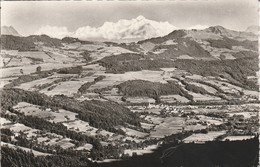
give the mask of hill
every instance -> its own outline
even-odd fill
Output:
[[[33,41],[29,39],[26,37],[21,37],[10,35],[1,35],[1,41],[2,49],[11,50],[25,51],[34,50],[36,46],[33,42]]]
[[[63,46],[61,40],[56,38],[52,38],[46,35],[33,35],[26,37],[33,42],[36,43],[36,42],[39,43],[39,42],[43,44],[44,46],[55,47],[59,47]]]
[[[213,26],[202,30],[176,30],[165,36],[143,40],[138,42],[135,47],[142,51],[137,54],[122,54],[109,56],[99,60],[100,65],[106,67],[106,72],[117,73],[123,73],[129,71],[154,70],[160,70],[160,68],[167,68],[172,67],[192,73],[204,76],[223,76],[227,79],[240,84],[246,86],[248,82],[246,78],[247,75],[251,75],[255,76],[258,69],[257,59],[258,55],[258,47],[256,37],[254,34],[247,32],[239,32],[227,29],[220,26]],[[250,84],[254,90],[257,87]]]
[[[35,50],[37,45],[42,45],[50,47],[59,47],[63,46],[61,40],[54,38],[52,38],[46,35],[42,35],[38,36],[39,35],[34,35],[26,37],[17,36],[9,35],[2,35],[1,38],[1,44],[3,48],[3,49],[10,50],[26,51]]]

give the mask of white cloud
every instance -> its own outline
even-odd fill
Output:
[[[69,32],[66,27],[57,27],[45,26],[40,28],[35,34],[44,34],[48,35],[52,37],[61,38],[68,36],[74,37],[85,40],[96,38],[107,39],[111,40],[116,39],[116,40],[121,39],[148,38],[162,36],[166,35],[178,28],[167,22],[159,22],[147,19],[142,16],[138,16],[138,17],[130,20],[126,20],[122,19],[117,22],[105,22],[102,26],[98,27],[93,27],[87,26],[78,28],[75,32]]]
[[[51,26],[48,25],[46,26],[41,27],[37,32],[34,33],[37,35],[45,34],[51,37],[57,38],[61,38],[72,35],[72,33],[68,31],[69,30],[65,27],[61,27]]]
[[[187,28],[188,30],[195,29],[201,30],[204,29],[208,28],[210,26],[204,25],[197,25]]]

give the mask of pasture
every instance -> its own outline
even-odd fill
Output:
[[[218,137],[219,136],[226,134],[226,131],[211,131],[213,132],[209,132],[205,134],[200,133],[196,134],[192,134],[192,135],[188,137],[183,140],[184,143],[193,143],[191,142],[200,143],[205,143],[207,141],[212,141]]]

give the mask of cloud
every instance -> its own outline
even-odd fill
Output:
[[[204,29],[208,28],[210,26],[204,25],[197,25],[187,28],[188,30],[195,29],[201,30]]]
[[[40,28],[36,33],[35,31],[35,35],[40,35],[44,34],[49,36],[52,37],[56,38],[60,38],[60,39],[67,36],[71,36],[72,35],[71,31],[70,33],[66,27],[60,27],[52,26],[46,25],[48,26],[44,26]]]
[[[35,34],[44,34],[48,35],[52,37],[61,38],[68,36],[74,37],[85,40],[98,38],[99,39],[104,39],[113,40],[124,39],[149,38],[167,35],[174,30],[178,28],[167,22],[159,22],[147,19],[142,16],[137,16],[139,17],[129,20],[122,19],[116,22],[105,22],[102,26],[98,27],[93,27],[87,26],[78,28],[75,32],[69,32],[66,27],[57,27],[45,26],[40,28]]]

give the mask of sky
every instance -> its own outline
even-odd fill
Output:
[[[254,25],[258,25],[258,0],[174,0],[172,1],[101,1],[27,1],[21,2],[7,1],[1,2],[1,25],[13,26],[21,35],[28,35],[33,34],[38,31],[41,27],[47,26],[66,27],[68,31],[72,32],[77,30],[78,28],[86,26],[95,27],[100,27],[106,22],[116,22],[121,19],[132,19],[141,15],[145,17],[146,19],[164,22],[168,22],[174,26],[181,28],[188,28],[193,26],[202,25],[210,26],[219,25],[235,30],[244,30],[249,26]]]

